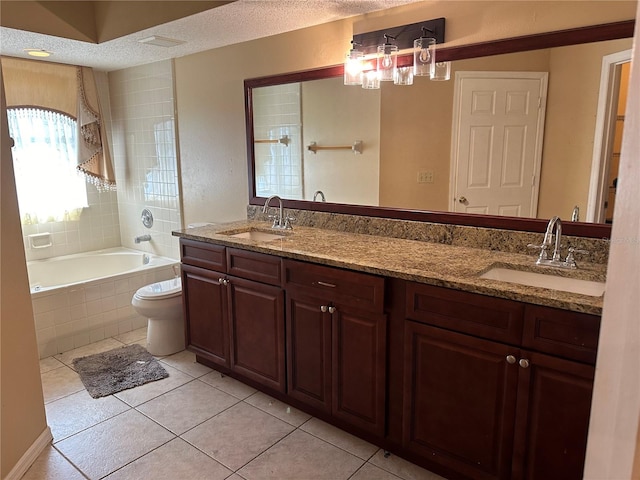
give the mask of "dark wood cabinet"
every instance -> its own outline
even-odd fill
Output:
[[[406,448],[448,469],[473,479],[492,479],[507,478],[511,467],[518,374],[517,365],[509,364],[506,357],[518,358],[519,350],[513,347],[410,321],[405,325],[404,406],[403,444]]]
[[[245,376],[276,390],[284,392],[286,387],[284,333],[284,294],[281,288],[252,281],[229,276],[226,281],[229,298],[231,369]]]
[[[181,239],[187,347],[196,353],[198,359],[335,424],[448,477],[481,480],[514,480],[581,479],[584,465],[600,319],[595,316],[342,269],[189,240]]]
[[[471,479],[511,479],[515,480],[582,479],[589,420],[599,319],[595,316],[502,300],[492,304],[488,297],[415,284],[408,289],[407,316],[414,319],[405,322],[404,375],[403,447],[442,467]],[[423,299],[451,299],[453,294],[458,302],[453,307],[444,301],[427,302]],[[512,339],[512,344],[493,340]],[[483,338],[478,338],[479,329]]]
[[[235,372],[246,378],[275,390],[284,392],[286,388],[284,333],[284,292],[279,285],[281,271],[280,260],[276,257],[190,241],[182,239],[181,244],[183,267],[183,295],[186,323],[186,346],[202,359]],[[228,275],[230,271],[245,278]],[[219,266],[222,271],[208,270]]]
[[[200,356],[217,365],[225,367],[230,367],[228,316],[228,303],[226,287],[220,281],[224,274],[189,265],[183,264],[182,269],[184,314],[186,319],[185,326],[187,348]]]
[[[380,436],[384,435],[385,419],[386,342],[386,318],[382,311],[383,279],[373,276],[286,260],[284,265],[287,300],[287,345],[288,391],[289,395],[363,430]],[[348,291],[356,292],[353,296]]]

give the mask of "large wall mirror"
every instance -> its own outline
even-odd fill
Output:
[[[557,214],[565,221],[565,231],[573,235],[609,238],[617,175],[617,159],[624,116],[617,104],[623,105],[634,22],[629,21],[443,49],[438,51],[438,59],[452,62],[451,81],[433,82],[424,77],[416,77],[412,86],[398,86],[384,82],[379,91],[343,85],[341,66],[245,80],[250,203],[260,205],[271,195],[279,195],[290,208],[543,232],[548,218]],[[518,98],[530,98],[520,109],[538,112],[528,126],[512,128],[512,139],[499,137],[504,152],[530,148],[533,164],[525,168],[517,160],[513,168],[491,166],[488,152],[498,149],[478,133],[484,130],[461,120],[465,100],[483,107],[473,92],[494,90],[496,84],[509,93],[524,82],[529,93],[513,96],[509,101],[518,108]],[[498,175],[496,184],[524,186],[524,199],[513,208],[490,210],[491,201],[481,200],[482,208],[473,206],[478,184],[490,183],[490,175]],[[611,59],[610,87],[601,90],[603,59]],[[598,175],[593,176],[594,150],[603,151]],[[569,222],[578,205],[580,220],[588,219],[596,222]],[[411,64],[410,56],[400,57],[399,64]],[[612,108],[603,108],[605,95]],[[507,153],[498,153],[500,163]],[[460,139],[472,135],[476,140]]]

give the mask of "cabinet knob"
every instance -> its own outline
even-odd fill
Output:
[[[328,307],[326,305],[322,305],[320,308],[321,312],[326,313],[328,309]]]
[[[524,368],[528,368],[530,365],[530,364],[529,360],[525,359],[520,359],[519,362],[520,367]]]
[[[328,311],[333,314],[336,310],[336,307],[332,306],[329,306]]]
[[[226,286],[229,284],[229,280],[221,277],[221,278],[218,279],[218,281],[221,285]]]
[[[507,355],[506,358],[507,363],[511,364],[515,364],[516,362],[516,357],[512,355]]]

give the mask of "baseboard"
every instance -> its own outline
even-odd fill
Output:
[[[20,459],[9,473],[4,480],[20,480],[27,471],[36,460],[40,454],[51,442],[53,438],[50,428],[47,426],[46,428],[31,446]]]

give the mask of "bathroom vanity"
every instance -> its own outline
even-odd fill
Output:
[[[240,222],[234,225],[200,227],[173,233],[180,237],[187,344],[200,362],[448,478],[485,479],[582,479],[602,302],[601,298],[479,278],[481,273],[498,264],[529,270],[535,257],[409,240],[299,227],[289,234],[262,237],[245,232],[268,232],[264,222]],[[604,267],[594,266],[576,273],[583,277],[604,280]]]

